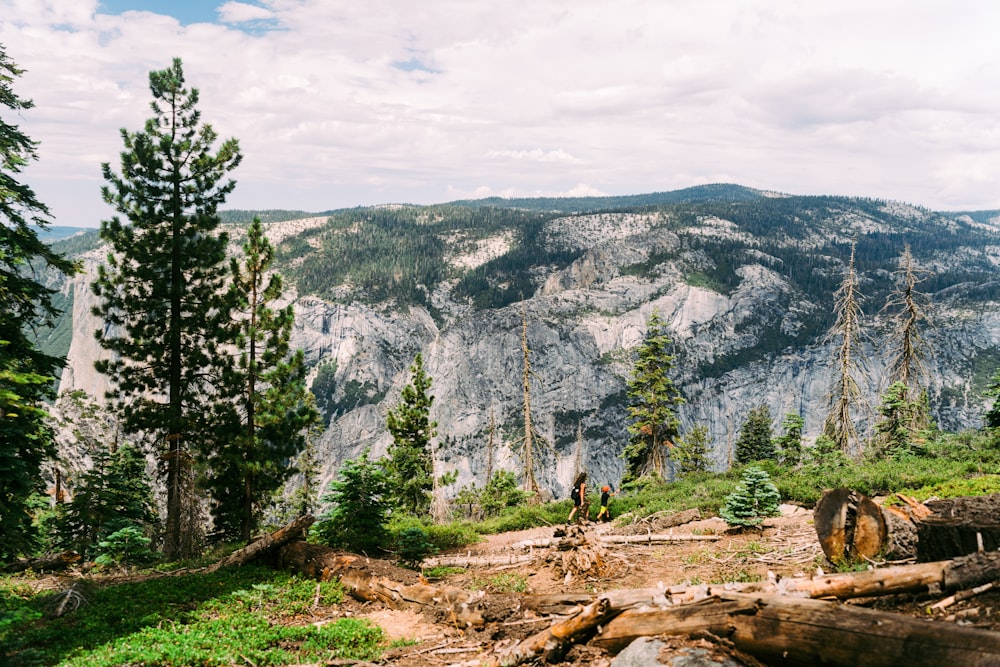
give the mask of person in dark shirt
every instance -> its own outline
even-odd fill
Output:
[[[586,473],[581,471],[576,478],[571,495],[574,505],[570,512],[567,523],[570,523],[579,510],[585,498],[585,487]]]
[[[610,497],[615,495],[606,484],[601,490],[602,491],[600,503],[600,509],[596,519],[600,521],[610,521],[609,505]]]

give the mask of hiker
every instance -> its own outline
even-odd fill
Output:
[[[569,514],[567,523],[570,523],[579,510],[585,497],[585,487],[586,473],[582,472],[577,475],[571,494],[574,505]]]
[[[600,503],[600,509],[598,514],[596,520],[605,522],[610,521],[609,504],[610,497],[616,494],[610,490],[610,486],[606,485],[600,490],[602,491]]]

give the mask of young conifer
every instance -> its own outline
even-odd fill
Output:
[[[424,515],[430,510],[431,492],[434,483],[431,441],[436,434],[436,422],[431,421],[429,414],[434,398],[429,392],[433,380],[424,372],[422,355],[418,353],[411,367],[411,382],[402,390],[401,403],[389,411],[387,419],[388,429],[393,437],[393,443],[389,449],[386,467],[390,474],[396,498],[400,507],[415,515]]]
[[[678,435],[680,422],[674,411],[675,406],[685,402],[668,374],[674,364],[674,357],[668,352],[671,341],[667,334],[667,325],[655,310],[647,320],[647,333],[638,350],[638,356],[627,386],[629,427],[630,440],[622,455],[626,462],[624,481],[635,480],[645,474],[654,473],[664,479],[668,478],[668,461]]]
[[[292,353],[289,346],[294,318],[292,305],[277,309],[273,306],[283,295],[282,275],[270,272],[275,250],[266,237],[259,219],[255,218],[248,232],[242,259],[232,258],[230,264],[234,320],[238,330],[236,344],[241,356],[229,377],[230,387],[236,397],[231,418],[236,428],[230,432],[223,432],[218,445],[210,454],[209,486],[214,503],[213,515],[217,532],[249,543],[272,494],[295,472],[291,462],[305,447],[307,430],[319,418],[313,399],[306,386],[306,368],[302,351]]]

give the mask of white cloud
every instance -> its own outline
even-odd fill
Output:
[[[150,12],[103,15],[96,0],[0,0],[0,44],[26,72],[14,89],[37,104],[16,120],[40,145],[40,160],[29,172],[60,220],[92,223],[105,214],[99,200],[99,160],[115,161],[121,148],[119,128],[139,129],[149,114],[147,73],[182,57],[189,83],[201,89],[201,111],[222,137],[239,137],[245,156],[229,206],[322,209],[390,201],[432,202],[475,196],[539,196],[578,192],[621,194],[665,190],[721,180],[792,193],[865,195],[904,200],[936,208],[992,208],[1000,206],[1000,191],[990,174],[1000,172],[1000,45],[991,32],[1000,19],[1000,5],[964,0],[944,5],[928,0],[804,3],[787,0],[717,0],[710,3],[625,0],[612,6],[597,0],[486,0],[479,2],[372,0],[362,3],[297,0],[228,1],[219,7],[220,23],[187,25]],[[92,196],[83,198],[50,184],[90,180]],[[280,29],[249,33],[241,28],[262,20]]]
[[[263,7],[230,0],[217,9],[220,19],[223,23],[240,23],[254,21],[270,20],[275,17],[274,12]]]
[[[609,194],[587,184],[579,183],[572,188],[564,192],[560,193],[555,196],[562,197],[595,197],[606,196]]]
[[[564,150],[560,149],[547,151],[538,148],[529,150],[493,150],[488,152],[487,156],[493,158],[501,158],[520,161],[529,161],[547,163],[564,163],[568,164],[581,163],[582,161]]]

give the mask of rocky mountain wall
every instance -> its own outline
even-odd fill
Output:
[[[519,302],[495,309],[476,309],[454,291],[454,281],[426,286],[433,308],[294,294],[296,321],[293,345],[303,350],[316,378],[325,365],[330,378],[319,397],[329,423],[318,442],[325,484],[344,462],[369,448],[378,457],[392,441],[385,427],[386,410],[397,402],[415,354],[422,352],[435,399],[431,417],[438,422],[438,469],[459,471],[458,487],[473,482],[484,485],[491,414],[496,418],[494,466],[519,471],[516,445],[522,429],[522,316],[527,322],[533,420],[546,445],[538,452],[540,483],[559,498],[567,494],[580,446],[585,467],[596,483],[618,483],[622,470],[620,454],[628,439],[624,395],[635,348],[643,339],[647,318],[656,309],[669,325],[676,351],[675,379],[687,402],[678,408],[683,432],[700,423],[709,429],[715,468],[726,468],[743,419],[752,408],[766,403],[777,426],[787,412],[803,416],[807,443],[820,433],[832,382],[836,341],[810,332],[833,310],[833,293],[812,293],[792,280],[793,270],[746,229],[720,216],[704,217],[685,227],[666,213],[608,213],[555,218],[544,228],[548,245],[579,250],[579,256],[565,267],[533,268],[536,290]],[[982,285],[974,282],[934,293],[924,337],[931,354],[925,359],[927,385],[935,418],[946,429],[972,428],[981,424],[983,375],[994,371],[1000,342],[1000,319],[992,293],[978,295]],[[854,211],[805,224],[799,239],[776,235],[770,247],[815,254],[819,272],[842,273],[843,261],[823,250],[830,243],[848,242],[859,233],[888,234],[897,218],[873,220],[870,213]],[[94,299],[83,275],[66,287],[74,291],[73,338],[60,390],[81,389],[99,398],[106,387],[92,366],[99,353],[91,333],[100,325],[89,312]],[[873,408],[885,384],[887,316],[875,314],[865,325],[872,338],[861,347],[868,374],[861,384]],[[933,262],[952,269],[993,260],[996,246],[972,245],[936,254]],[[721,288],[704,278],[726,262],[735,265],[733,287]],[[931,213],[903,206],[905,224],[937,224]],[[862,290],[889,279],[892,267],[867,273]],[[280,239],[297,232],[274,222],[270,232]],[[509,246],[513,230],[496,235]],[[706,237],[719,244],[717,252],[703,244]],[[498,246],[485,239],[476,248]]]

